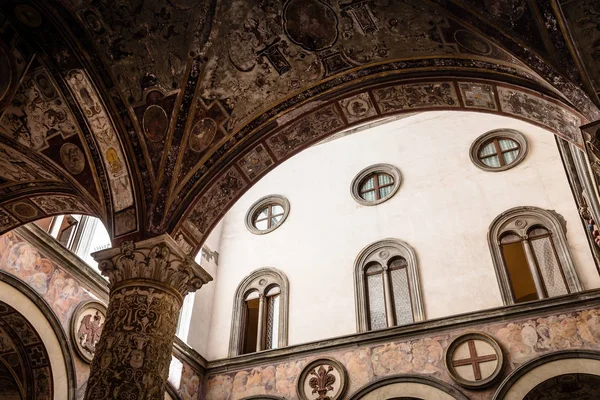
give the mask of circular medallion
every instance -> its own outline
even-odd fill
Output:
[[[522,17],[526,9],[526,0],[485,0],[485,4],[489,12],[496,18],[506,21],[512,22],[516,21]]]
[[[469,51],[477,54],[484,55],[488,55],[491,53],[492,49],[491,45],[486,41],[482,38],[466,30],[460,29],[454,33],[454,37],[456,41],[460,46]]]
[[[96,346],[100,338],[101,332],[106,320],[106,308],[102,303],[95,301],[90,301],[79,304],[72,317],[71,324],[71,333],[74,346],[80,356],[88,363],[92,361]]]
[[[456,382],[465,387],[473,389],[482,388],[489,386],[499,377],[503,367],[503,353],[498,343],[491,336],[481,333],[468,333],[458,337],[453,340],[446,351],[445,358],[445,364],[449,374]]]
[[[20,217],[24,219],[31,219],[37,216],[38,214],[37,210],[34,207],[27,203],[17,203],[12,206],[12,211]]]
[[[142,121],[145,136],[152,142],[160,142],[164,137],[168,128],[168,117],[164,109],[157,105],[151,105],[145,110]]]
[[[349,114],[356,117],[361,117],[366,114],[369,111],[370,107],[368,103],[364,100],[359,98],[356,98],[351,101],[346,108]]]
[[[290,0],[284,5],[283,14],[285,32],[292,42],[309,51],[320,51],[330,47],[336,42],[338,34],[338,19],[333,9],[321,0]]]
[[[32,7],[24,4],[20,4],[15,7],[14,12],[16,17],[20,22],[29,27],[34,28],[41,26],[42,22],[42,18],[40,13]]]
[[[85,166],[85,158],[83,153],[77,145],[70,143],[64,143],[60,150],[60,157],[62,162],[65,167],[71,174],[76,175],[80,173],[84,170]]]
[[[196,152],[201,152],[207,149],[212,142],[216,134],[217,129],[217,125],[215,121],[210,118],[203,118],[194,125],[190,134],[189,141],[189,145],[190,149]]]
[[[347,384],[347,374],[344,366],[337,361],[331,358],[320,358],[309,363],[298,377],[297,386],[297,390],[298,398],[302,400],[315,400],[322,399],[337,400],[341,398],[345,391]]]

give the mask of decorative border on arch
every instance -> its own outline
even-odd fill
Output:
[[[491,113],[520,119],[549,130],[558,136],[583,149],[583,142],[580,127],[585,120],[578,112],[561,102],[538,92],[518,86],[491,80],[447,77],[413,79],[389,78],[385,83],[382,78],[359,89],[344,91],[340,88],[328,102],[308,102],[294,112],[294,118],[282,113],[279,117],[281,125],[277,125],[277,120],[267,127],[255,129],[258,141],[233,155],[228,167],[212,168],[217,161],[210,158],[202,168],[207,182],[172,229],[175,235],[183,235],[192,239],[190,245],[197,250],[221,217],[256,181],[285,160],[328,136],[352,127],[392,115],[425,111],[456,110]],[[249,155],[260,153],[259,162],[249,174],[247,168]],[[192,190],[191,186],[186,184],[180,190]]]
[[[575,350],[565,350],[543,355],[527,362],[516,369],[509,374],[500,385],[494,394],[492,400],[503,400],[509,391],[524,375],[549,362],[568,359],[588,359],[600,361],[600,352],[590,350],[579,349]]]
[[[46,319],[52,328],[54,334],[58,340],[61,352],[64,358],[67,377],[68,392],[66,395],[68,400],[74,400],[77,392],[77,384],[74,361],[72,356],[73,351],[65,333],[58,318],[47,302],[35,292],[23,281],[3,271],[0,271],[0,281],[1,281],[13,287],[22,293],[34,303],[46,317]]]
[[[432,377],[426,377],[419,375],[407,374],[409,375],[397,375],[383,378],[373,381],[349,396],[347,400],[359,400],[369,393],[379,388],[397,383],[416,383],[432,387],[445,392],[452,396],[457,400],[470,400],[465,395],[456,388],[445,382]]]

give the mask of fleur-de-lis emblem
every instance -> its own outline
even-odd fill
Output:
[[[333,370],[333,366],[328,366],[327,371],[322,364],[318,369],[319,370],[313,369],[309,374],[315,376],[309,380],[309,386],[313,389],[311,393],[318,393],[319,397],[318,396],[317,400],[330,400],[330,397],[326,396],[327,392],[333,390],[333,384],[335,383],[336,379],[334,375],[329,373]]]

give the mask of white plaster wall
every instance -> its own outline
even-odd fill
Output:
[[[218,273],[217,263],[214,259],[209,261],[202,257],[200,251],[196,257],[196,262],[204,268],[212,277],[213,281],[203,286],[199,291],[195,292],[192,314],[187,340],[183,340],[199,353],[204,356],[208,355],[209,337],[216,285]],[[223,224],[221,221],[213,230],[204,244],[212,251],[220,252],[220,243]]]
[[[290,282],[289,345],[356,333],[353,273],[355,256],[368,244],[389,237],[399,238],[409,243],[417,253],[427,319],[501,306],[502,302],[487,242],[487,229],[496,216],[509,208],[526,205],[555,210],[567,220],[567,239],[581,280],[586,289],[599,287],[600,283],[562,164],[553,135],[548,131],[515,119],[479,113],[447,112],[422,113],[313,147],[292,158],[263,178],[238,201],[223,219],[218,271],[209,271],[214,276],[214,301],[207,344],[197,343],[193,346],[209,359],[227,357],[234,292],[247,273],[262,267],[275,267],[285,272]],[[469,157],[470,144],[481,134],[496,128],[515,128],[526,135],[530,152],[521,164],[507,171],[495,173],[481,171],[472,164]],[[350,195],[350,182],[361,169],[376,163],[389,163],[399,167],[403,176],[402,186],[392,199],[375,207],[357,205]],[[245,213],[256,200],[268,194],[286,195],[291,204],[290,215],[281,227],[266,235],[250,234],[244,224]],[[205,310],[193,316],[205,323],[209,313]]]
[[[67,376],[66,363],[58,339],[55,334],[53,329],[46,317],[35,304],[25,295],[15,288],[4,282],[0,282],[0,301],[9,305],[25,317],[37,332],[42,340],[49,357],[53,380],[54,400],[64,400],[69,389]],[[2,398],[0,392],[0,399]]]

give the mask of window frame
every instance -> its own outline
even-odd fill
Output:
[[[525,158],[528,152],[528,145],[525,136],[519,131],[512,129],[496,129],[487,132],[477,138],[472,144],[470,148],[470,157],[473,164],[483,171],[492,172],[498,172],[505,171],[514,167],[521,163]],[[498,158],[501,165],[498,167],[493,167],[484,163],[479,155],[483,147],[487,146],[490,142],[494,142],[496,150],[495,154]],[[498,141],[502,139],[508,139],[516,142],[519,153],[512,163],[506,164],[503,157],[504,152],[514,151],[514,149],[505,151],[501,150]]]
[[[351,185],[351,194],[354,200],[358,203],[365,206],[372,206],[380,204],[391,199],[400,188],[402,181],[402,176],[400,170],[393,165],[380,163],[372,165],[360,171],[353,179]],[[393,180],[392,190],[390,192],[387,196],[372,201],[364,199],[362,196],[362,185],[365,180],[373,174],[385,174],[391,176]],[[377,185],[375,185],[376,197],[380,197],[379,193],[378,178],[377,179]]]
[[[250,232],[257,235],[261,235],[269,233],[280,227],[284,223],[288,216],[290,211],[290,203],[284,196],[274,194],[263,197],[258,200],[251,206],[246,214],[245,221],[245,225]],[[260,212],[267,207],[269,207],[269,211],[267,221],[267,229],[261,230],[255,226],[256,218],[259,212]],[[273,205],[277,205],[283,208],[283,214],[277,214],[282,216],[281,220],[271,226],[271,219],[273,216],[269,213]]]
[[[277,269],[273,268],[262,268],[252,272],[242,280],[235,293],[233,307],[228,357],[243,355],[244,336],[246,329],[246,322],[245,307],[246,297],[250,291],[257,291],[259,295],[264,297],[265,301],[265,313],[266,315],[266,302],[268,298],[267,293],[275,286],[279,286],[280,292],[277,296],[279,296],[279,314],[277,342],[276,348],[287,347],[288,335],[289,284],[287,277],[284,273]],[[262,324],[266,325],[266,316],[264,314]],[[271,350],[262,348],[260,351]],[[266,338],[266,330],[263,334]]]
[[[520,241],[529,240],[528,232],[536,226],[542,227],[550,232],[550,238],[565,284],[568,294],[583,291],[568,244],[566,236],[566,223],[561,215],[553,211],[531,206],[523,206],[509,209],[494,219],[488,230],[488,242],[502,298],[505,305],[516,304],[513,293],[512,285],[504,259],[502,248],[501,237],[510,232],[522,237]],[[546,284],[537,259],[534,254],[534,263],[529,268],[535,282],[541,282],[542,291],[536,289],[539,299],[548,298]]]
[[[425,313],[418,270],[416,253],[406,242],[393,238],[389,238],[373,243],[362,249],[355,261],[354,272],[355,299],[356,309],[356,320],[358,332],[370,331],[369,295],[367,289],[366,270],[373,262],[377,262],[383,269],[382,274],[387,274],[389,269],[388,265],[393,259],[401,257],[407,262],[406,269],[408,281],[408,286],[413,318],[413,323],[419,322],[425,320]],[[393,292],[391,278],[390,276],[387,290],[391,291],[389,295],[393,302]],[[387,318],[387,305],[386,307],[386,320],[389,328],[397,325],[389,326],[389,321]],[[396,318],[395,311],[394,313],[394,321]],[[386,289],[384,286],[384,297]]]

